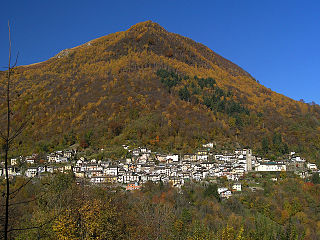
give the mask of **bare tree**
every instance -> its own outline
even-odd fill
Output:
[[[5,114],[5,120],[1,123],[4,129],[0,129],[0,138],[3,142],[2,148],[4,152],[5,174],[5,190],[2,195],[5,199],[5,203],[0,205],[0,207],[5,207],[4,216],[0,216],[0,222],[3,223],[3,230],[1,231],[0,239],[8,240],[11,236],[11,232],[16,232],[32,230],[38,230],[38,239],[40,239],[40,230],[45,226],[53,221],[60,215],[60,210],[51,218],[41,224],[34,226],[29,226],[21,228],[16,228],[13,220],[14,214],[15,206],[20,205],[25,205],[41,198],[44,194],[44,193],[34,198],[28,199],[24,199],[21,201],[16,201],[14,200],[22,189],[33,180],[36,176],[24,181],[21,185],[11,189],[10,185],[9,170],[9,154],[12,149],[11,148],[14,141],[23,131],[26,127],[31,118],[32,117],[26,117],[22,122],[13,118],[16,114],[12,110],[12,104],[15,99],[14,92],[12,92],[15,83],[12,81],[12,77],[17,64],[18,54],[13,65],[11,62],[12,58],[11,39],[11,34],[10,23],[8,20],[9,53],[9,58],[6,76],[6,80],[3,88],[5,92],[4,101],[4,105],[6,109]],[[42,185],[51,185],[46,183]]]
[[[10,95],[10,88],[11,66],[11,39],[10,24],[8,20],[9,41],[9,60],[8,64],[7,81],[6,101],[7,105],[7,129],[6,134],[2,136],[5,142],[4,151],[5,149],[5,173],[6,183],[5,204],[5,214],[4,233],[4,239],[7,240],[8,238],[9,215],[9,210],[10,190],[10,186],[8,170],[8,154],[10,147]]]
[[[11,94],[10,96],[11,88],[11,78],[14,68],[16,67],[18,55],[15,62],[12,66],[11,63],[11,36],[10,23],[8,20],[8,26],[9,48],[9,55],[7,73],[6,90],[5,88],[6,94],[5,100],[6,110],[6,125],[5,123],[6,128],[4,132],[0,131],[1,138],[4,142],[3,148],[4,150],[5,177],[5,194],[4,192],[5,200],[5,205],[4,222],[3,231],[4,239],[7,240],[8,238],[8,234],[10,231],[9,226],[10,196],[20,191],[24,185],[23,185],[17,189],[10,193],[10,187],[9,170],[8,172],[9,166],[9,155],[10,147],[14,139],[16,139],[21,133],[25,127],[27,121],[24,122],[16,128],[17,129],[12,130],[11,123],[11,118],[12,114],[11,107]]]

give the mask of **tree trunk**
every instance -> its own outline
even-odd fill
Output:
[[[9,40],[9,60],[8,67],[7,88],[7,94],[6,98],[7,106],[7,129],[5,143],[5,169],[6,185],[6,189],[5,210],[5,218],[4,235],[4,239],[7,240],[8,238],[9,217],[9,207],[10,189],[10,185],[8,171],[8,156],[10,140],[10,84],[11,64],[11,43],[10,28],[10,24],[8,20]]]

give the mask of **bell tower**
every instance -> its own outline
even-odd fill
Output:
[[[247,168],[247,172],[252,171],[252,150],[250,149],[246,149],[246,160]]]

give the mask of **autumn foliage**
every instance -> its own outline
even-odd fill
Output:
[[[216,141],[220,147],[231,148],[238,143],[244,146],[249,146],[263,154],[279,155],[289,150],[296,151],[313,160],[319,159],[320,139],[320,107],[296,101],[274,92],[258,83],[252,76],[236,65],[202,45],[182,36],[168,32],[156,23],[149,21],[135,25],[126,31],[108,35],[71,49],[67,49],[47,61],[32,65],[19,67],[14,74],[16,92],[15,111],[20,113],[20,120],[31,114],[32,122],[21,138],[19,151],[33,151],[41,146],[63,146],[77,142],[83,147],[103,147],[127,143],[149,145],[155,148],[187,152],[208,141]],[[273,141],[274,133],[280,133],[282,142],[277,145]],[[82,137],[92,131],[91,143]]]

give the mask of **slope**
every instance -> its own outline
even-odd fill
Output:
[[[298,151],[314,159],[319,159],[320,113],[319,106],[298,102],[274,92],[258,83],[252,76],[238,66],[222,57],[203,45],[180,35],[168,32],[158,24],[148,21],[135,25],[126,31],[108,35],[71,49],[66,49],[47,61],[29,66],[18,67],[15,72],[15,110],[17,123],[29,115],[32,119],[27,129],[21,137],[19,149],[29,149],[48,150],[56,145],[65,146],[79,141],[83,147],[90,145],[94,147],[112,146],[128,142],[132,144],[144,144],[159,149],[184,152],[190,151],[207,141],[215,141],[218,149],[249,145],[262,154],[279,155],[290,150]],[[214,85],[202,85],[207,78],[214,79]],[[172,87],[167,85],[177,80]],[[232,107],[238,110],[229,112]]]

